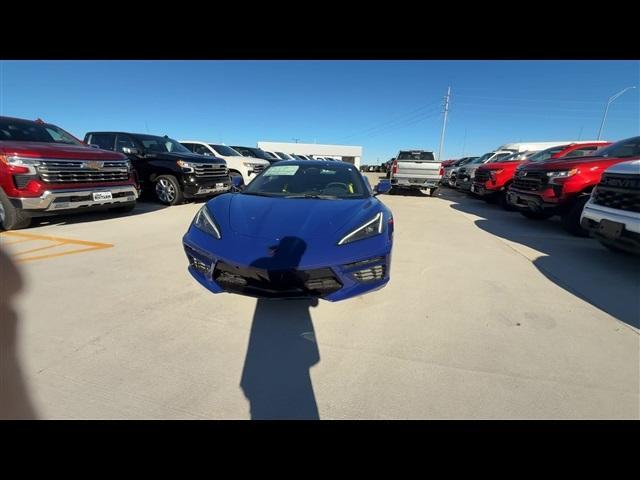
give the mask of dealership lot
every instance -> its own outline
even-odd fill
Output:
[[[611,253],[592,240],[567,236],[557,221],[533,222],[455,191],[441,189],[437,196],[401,195],[382,197],[395,215],[395,234],[391,280],[384,290],[341,302],[265,301],[229,294],[211,295],[189,276],[180,240],[202,202],[169,207],[143,202],[127,215],[105,214],[54,217],[29,229],[0,234],[1,243],[19,263],[27,284],[19,304],[21,358],[34,401],[42,418],[184,418],[241,419],[255,417],[345,419],[520,418],[640,418],[640,304],[640,265],[636,258]],[[372,185],[380,175],[369,173]]]

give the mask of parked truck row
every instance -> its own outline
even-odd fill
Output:
[[[505,209],[519,212],[528,219],[539,221],[559,216],[563,226],[570,233],[577,236],[593,236],[610,249],[640,253],[640,137],[633,137],[615,143],[604,141],[576,141],[556,142],[552,145],[536,144],[517,144],[505,145],[474,159],[461,159],[446,166],[441,183],[487,201],[498,203]]]

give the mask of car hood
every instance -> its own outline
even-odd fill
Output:
[[[606,170],[607,173],[622,174],[640,175],[640,160],[633,160],[616,164]]]
[[[226,164],[225,160],[219,157],[215,157],[190,153],[155,152],[146,154],[145,158],[152,158],[162,160],[176,161],[181,160],[190,161],[200,163],[220,164],[221,163]]]
[[[562,170],[576,168],[583,165],[587,167],[591,166],[595,168],[604,165],[619,163],[625,160],[632,160],[636,158],[623,159],[614,157],[605,157],[586,156],[567,159],[560,158],[560,159],[549,160],[542,162],[532,162],[523,166],[522,169],[531,170]]]
[[[72,145],[41,142],[28,142],[0,141],[0,152],[7,155],[18,155],[36,158],[69,159],[100,160],[123,160],[127,158],[121,153],[93,148],[86,145]]]
[[[228,221],[232,230],[238,234],[260,239],[281,239],[287,236],[294,236],[302,238],[315,238],[332,235],[352,220],[355,224],[361,218],[374,215],[378,212],[373,208],[376,202],[373,198],[346,200],[295,199],[274,198],[241,194],[237,194],[232,196],[228,204]]]

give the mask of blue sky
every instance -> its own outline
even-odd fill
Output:
[[[0,61],[0,111],[2,115],[44,120],[58,125],[81,138],[89,130],[113,129],[167,135],[176,139],[187,138],[253,146],[260,140],[363,145],[365,164],[388,160],[402,148],[438,149],[441,130],[443,97],[449,85],[453,89],[443,159],[483,153],[507,142],[596,139],[607,98],[628,86],[637,85],[610,106],[603,138],[614,140],[640,134],[640,61],[349,61]]]

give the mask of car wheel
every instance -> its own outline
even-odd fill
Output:
[[[555,214],[548,212],[536,212],[528,211],[524,210],[526,211],[521,211],[520,213],[527,218],[533,220],[545,220],[550,218]]]
[[[588,231],[583,228],[580,224],[580,218],[585,205],[588,201],[590,197],[589,195],[582,195],[576,200],[572,206],[562,217],[562,224],[566,231],[567,231],[573,235],[580,237],[588,237],[589,235]]]
[[[176,205],[182,202],[184,198],[177,180],[174,176],[168,175],[164,175],[157,177],[154,188],[156,197],[160,203],[167,205]]]
[[[498,198],[498,203],[504,210],[509,211],[515,211],[516,209],[509,203],[507,199],[506,190],[504,190],[499,193]]]
[[[11,203],[5,193],[0,188],[0,230],[15,230],[25,228],[29,226],[31,222],[31,217],[24,211],[20,209],[16,209]]]

